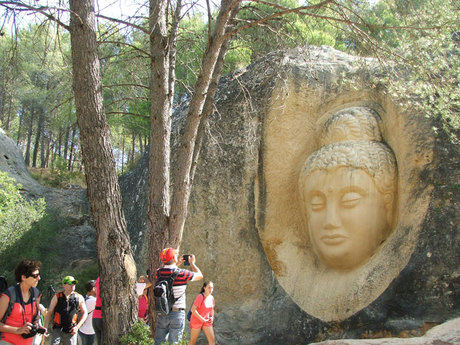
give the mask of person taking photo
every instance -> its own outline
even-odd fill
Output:
[[[45,333],[46,329],[38,326],[38,307],[41,296],[39,291],[36,287],[40,279],[40,274],[41,262],[26,259],[19,262],[15,270],[15,279],[17,284],[7,289],[0,297],[0,333],[1,331],[0,345],[30,345],[33,340],[33,336],[38,332]]]

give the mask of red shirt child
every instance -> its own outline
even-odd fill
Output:
[[[203,293],[200,293],[196,298],[193,304],[197,307],[197,311],[206,321],[204,322],[197,317],[194,313],[192,313],[190,321],[191,328],[209,327],[213,325],[213,311],[215,304],[214,298],[211,294],[205,298]]]

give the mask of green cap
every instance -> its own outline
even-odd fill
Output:
[[[62,279],[62,284],[74,285],[78,283],[78,281],[72,276],[67,276]]]

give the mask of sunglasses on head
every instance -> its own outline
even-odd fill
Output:
[[[40,275],[40,273],[35,273],[37,274],[30,274],[29,276],[34,278],[35,279],[39,277]]]

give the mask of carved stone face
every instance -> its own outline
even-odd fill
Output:
[[[335,269],[346,270],[354,268],[365,262],[376,250],[385,238],[389,227],[384,195],[378,191],[372,178],[368,173],[360,169],[343,167],[339,167],[332,170],[316,170],[306,177],[303,190],[309,235],[312,246],[316,254],[323,263]]]

